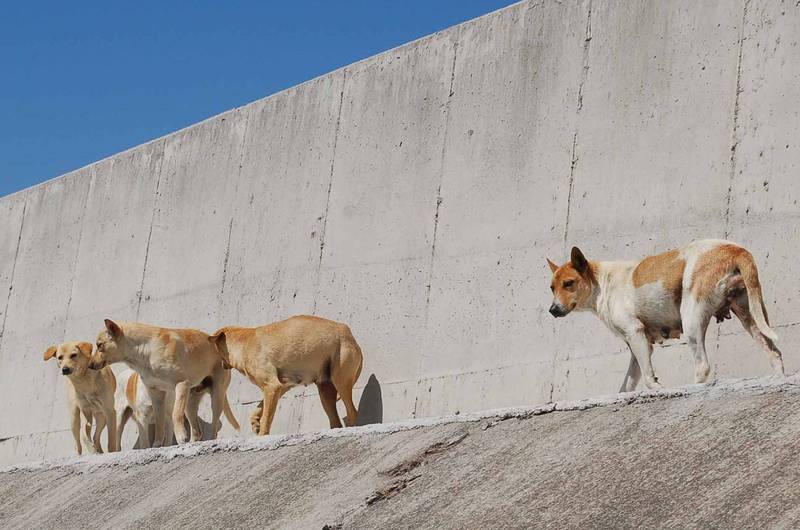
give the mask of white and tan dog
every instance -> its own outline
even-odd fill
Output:
[[[251,382],[262,390],[264,399],[260,410],[256,410],[251,420],[257,419],[259,426],[258,435],[269,434],[279,398],[295,385],[316,383],[322,405],[329,419],[331,429],[342,426],[336,410],[337,393],[341,398],[347,411],[346,426],[355,426],[358,412],[352,400],[352,389],[360,375],[363,360],[361,350],[347,325],[314,316],[295,316],[286,320],[255,328],[228,326],[219,330],[208,339],[215,345],[225,366],[235,368],[249,378]]]
[[[44,360],[48,361],[55,356],[62,375],[67,377],[68,405],[71,421],[71,428],[78,456],[82,454],[81,433],[81,414],[85,418],[85,437],[91,440],[96,452],[102,453],[101,442],[102,429],[107,429],[107,449],[110,453],[118,450],[116,430],[115,393],[116,381],[113,373],[109,367],[99,371],[89,369],[90,360],[92,355],[92,344],[85,342],[67,342],[48,348],[44,354]],[[94,437],[90,436],[93,422],[95,427]]]
[[[156,424],[155,412],[148,388],[144,383],[138,373],[131,369],[126,369],[117,375],[117,389],[115,399],[118,422],[117,435],[120,448],[125,426],[131,418],[137,426],[141,449],[150,447],[149,427]],[[187,402],[187,416],[197,413],[202,396],[208,389],[200,387],[194,387]],[[240,427],[226,400],[223,409],[224,414],[234,429],[238,431]],[[174,391],[165,391],[164,408],[165,412],[174,408]],[[172,443],[173,434],[172,421],[165,421],[165,445]],[[230,371],[223,372],[229,381],[223,383],[227,388],[230,378]]]
[[[775,344],[777,337],[769,326],[756,266],[753,257],[745,248],[726,240],[698,240],[684,247],[646,258],[638,262],[608,261],[588,261],[577,247],[572,248],[570,261],[561,266],[547,260],[553,275],[551,285],[554,297],[549,313],[557,317],[565,316],[574,310],[592,311],[616,334],[625,340],[632,354],[628,371],[620,391],[633,391],[642,375],[647,388],[661,388],[650,364],[653,344],[685,335],[694,353],[695,365],[695,382],[705,382],[710,370],[705,347],[706,330],[713,315],[719,321],[729,318],[732,310],[750,334],[765,350],[776,375],[784,375],[782,356]]]
[[[147,388],[141,379],[138,373],[131,369],[126,369],[117,375],[117,387],[115,399],[118,422],[117,433],[118,444],[120,448],[125,426],[131,418],[137,426],[141,449],[150,448],[149,426],[156,423],[154,407]],[[168,420],[165,424],[164,445],[170,445],[173,436],[172,422]],[[174,403],[174,391],[165,392],[164,403],[164,410],[172,410]]]
[[[221,413],[226,406],[227,399],[226,392],[230,379],[206,333],[190,329],[171,329],[137,323],[116,323],[107,319],[104,330],[99,333],[97,340],[97,348],[90,364],[92,369],[101,369],[108,364],[123,362],[138,373],[146,387],[154,409],[155,433],[154,446],[159,447],[165,443],[165,402],[167,392],[174,392],[175,400],[172,410],[172,425],[178,443],[186,443],[187,437],[183,421],[185,414],[189,421],[191,432],[191,441],[199,441],[202,436],[196,407],[186,407],[194,388],[210,390],[212,415],[212,438],[216,438]]]

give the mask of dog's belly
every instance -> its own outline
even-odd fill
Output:
[[[680,338],[682,331],[680,308],[673,295],[660,288],[659,284],[650,284],[650,288],[637,290],[636,303],[636,316],[645,327],[645,331],[651,343],[660,343],[667,339]]]

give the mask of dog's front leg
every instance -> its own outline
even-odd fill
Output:
[[[165,399],[166,393],[150,387],[145,387],[152,403],[154,416],[154,434],[153,447],[161,447],[171,441],[165,438],[165,424],[166,418]]]
[[[116,412],[113,407],[104,411],[107,429],[107,452],[114,452],[119,451],[119,447],[117,437],[117,433]]]
[[[188,438],[184,424],[184,417],[186,410],[186,406],[191,388],[187,381],[179,382],[175,387],[175,400],[172,412],[172,421],[175,437],[178,444],[183,444],[187,442]]]
[[[82,454],[81,436],[81,414],[80,410],[77,406],[73,406],[71,413],[71,424],[72,432],[74,439],[76,447],[77,454],[80,455]]]
[[[651,357],[653,349],[652,345],[643,330],[635,330],[627,335],[627,342],[637,362],[645,384],[650,389],[661,389],[662,387],[658,381],[654,373],[651,362]]]
[[[101,435],[102,431],[106,426],[106,418],[104,414],[99,413],[95,413],[94,416],[95,429],[93,439],[93,444],[95,449],[98,454],[103,453],[101,445]]]

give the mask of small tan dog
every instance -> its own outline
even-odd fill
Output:
[[[175,400],[172,412],[173,430],[179,443],[186,443],[187,436],[183,421],[185,414],[189,421],[192,441],[201,440],[202,434],[196,407],[187,407],[193,388],[210,390],[212,414],[212,438],[216,438],[222,411],[228,406],[226,392],[230,379],[206,333],[190,329],[171,329],[137,323],[116,323],[107,319],[104,330],[99,333],[97,340],[97,348],[90,364],[92,369],[100,369],[111,363],[123,362],[138,373],[146,387],[154,408],[155,426],[155,439],[153,445],[160,448],[165,442],[165,401],[167,392],[174,392]]]
[[[577,247],[572,248],[570,261],[561,266],[547,260],[553,275],[550,288],[555,296],[549,312],[556,317],[562,317],[574,310],[592,311],[616,334],[625,340],[631,352],[629,367],[621,391],[633,391],[642,375],[647,388],[661,388],[652,368],[651,357],[654,343],[686,335],[695,357],[695,383],[705,382],[710,370],[705,347],[706,331],[712,316],[719,321],[729,318],[732,310],[744,327],[768,355],[774,374],[783,376],[784,368],[781,353],[775,344],[777,337],[769,326],[757,270],[753,257],[745,248],[726,240],[698,240],[684,247],[646,258],[638,262],[620,261],[589,261]]]
[[[116,425],[115,401],[114,397],[116,385],[115,376],[109,367],[99,371],[89,369],[92,352],[92,344],[85,342],[68,342],[48,348],[44,354],[44,362],[55,357],[62,374],[67,377],[68,403],[71,420],[71,428],[78,456],[82,454],[81,433],[81,413],[85,420],[85,432],[87,439],[92,440],[95,452],[103,453],[100,441],[102,430],[107,428],[107,450],[111,452],[118,451]],[[90,436],[93,422],[95,426],[94,437]]]
[[[337,393],[341,398],[347,410],[346,426],[355,426],[358,412],[352,401],[352,389],[360,375],[363,360],[361,350],[348,327],[344,324],[313,316],[295,316],[286,320],[255,328],[246,328],[230,326],[222,328],[210,337],[209,341],[215,345],[224,365],[228,368],[235,368],[249,378],[252,383],[262,389],[264,398],[260,414],[258,408],[251,418],[252,423],[256,417],[259,423],[258,435],[269,434],[279,398],[295,385],[316,383],[322,405],[329,419],[331,429],[342,426],[336,410]]]

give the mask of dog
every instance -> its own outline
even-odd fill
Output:
[[[118,423],[117,431],[118,447],[121,447],[121,441],[126,423],[132,418],[138,429],[139,448],[145,449],[150,447],[149,427],[156,423],[155,412],[148,388],[143,382],[138,373],[129,368],[117,375],[117,390],[115,398]],[[201,385],[193,388],[187,403],[187,409],[196,412],[188,412],[187,416],[197,412],[202,395],[209,390]],[[240,427],[226,400],[223,411],[231,426],[238,431]],[[164,410],[171,410],[174,406],[174,391],[165,391]],[[165,424],[165,445],[171,444],[173,437],[172,422],[168,420]],[[225,370],[228,381],[223,383],[227,388],[230,378],[230,372]]]
[[[117,433],[118,444],[120,448],[125,426],[132,418],[138,429],[139,448],[145,449],[150,447],[149,426],[156,423],[154,407],[148,389],[141,379],[138,373],[131,369],[126,369],[117,375],[117,389],[115,399],[118,422]],[[171,421],[165,422],[164,445],[170,445],[173,437]],[[165,392],[164,405],[164,410],[171,410],[174,406],[174,391]]]
[[[352,399],[352,390],[361,373],[363,359],[361,350],[347,325],[318,317],[301,315],[263,326],[252,328],[230,326],[222,328],[209,337],[225,367],[234,368],[248,377],[250,381],[263,391],[263,402],[250,419],[253,424],[258,417],[258,435],[269,434],[279,398],[293,386],[315,383],[319,391],[320,400],[329,420],[331,429],[342,427],[336,408],[337,394],[341,397],[347,412],[345,422],[348,427],[356,424],[358,413]]]
[[[75,443],[77,454],[82,455],[81,432],[81,413],[85,420],[85,433],[87,440],[91,439],[94,450],[102,454],[101,435],[103,429],[107,429],[107,452],[118,451],[116,428],[115,395],[116,381],[113,373],[109,367],[98,371],[89,369],[93,345],[86,342],[66,342],[56,346],[52,346],[44,352],[44,362],[55,357],[62,374],[67,377],[68,403],[71,421],[71,428]],[[94,437],[90,436],[93,422],[95,426]]]
[[[554,297],[549,310],[554,317],[563,317],[573,311],[592,311],[616,334],[625,340],[631,352],[629,367],[620,391],[633,391],[642,376],[646,386],[652,389],[661,388],[652,368],[651,359],[653,344],[685,335],[694,354],[696,383],[706,382],[710,371],[705,346],[706,331],[712,316],[719,321],[731,318],[731,311],[737,316],[746,330],[766,352],[775,375],[784,375],[782,355],[776,345],[777,336],[770,327],[754,257],[744,248],[727,240],[698,240],[684,247],[646,258],[638,262],[618,261],[589,261],[577,247],[572,247],[570,260],[560,267],[547,258],[552,275],[551,287]]]
[[[196,407],[186,407],[192,396],[192,388],[207,388],[211,395],[212,421],[212,438],[216,438],[218,429],[221,424],[219,420],[223,408],[228,407],[226,392],[230,379],[206,333],[190,329],[171,329],[137,323],[118,323],[106,318],[105,327],[98,335],[96,349],[89,367],[99,370],[109,364],[123,362],[138,373],[147,389],[152,404],[155,421],[155,438],[153,446],[160,447],[165,443],[165,400],[168,392],[174,392],[174,405],[172,409],[172,426],[178,444],[200,440],[202,436]],[[183,421],[184,415],[188,418],[192,437],[188,438]]]

